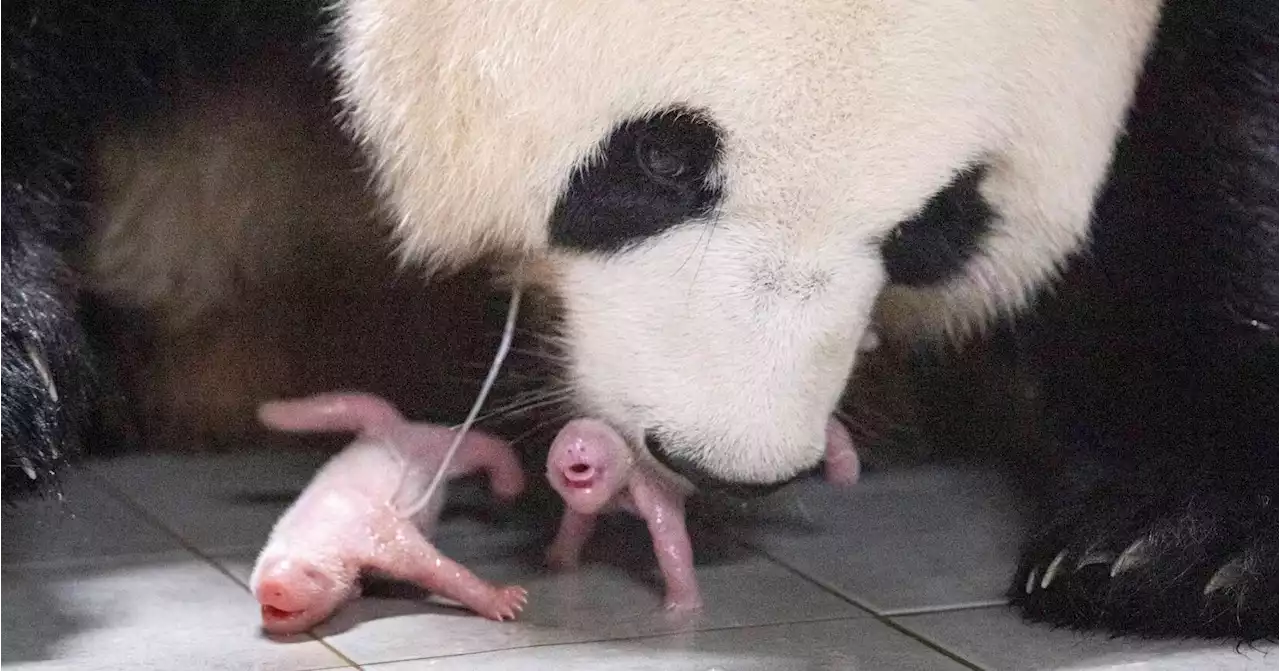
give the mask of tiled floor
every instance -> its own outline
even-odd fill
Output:
[[[813,483],[795,487],[754,510],[737,512],[716,533],[703,529],[697,541],[699,576],[707,605],[701,616],[665,616],[642,527],[624,520],[614,523],[593,541],[592,561],[578,573],[548,574],[535,561],[543,533],[537,526],[516,521],[497,527],[458,516],[442,524],[437,544],[486,578],[518,582],[530,589],[530,606],[516,623],[494,623],[415,595],[397,594],[357,601],[311,635],[271,640],[259,634],[256,605],[245,587],[252,560],[274,520],[319,463],[313,455],[278,453],[227,457],[148,456],[95,464],[68,483],[64,502],[38,505],[10,523],[3,539],[3,660],[14,669],[336,669],[357,667],[387,671],[426,669],[687,669],[691,671],[754,669],[1276,669],[1277,650],[1245,651],[1203,643],[1118,641],[1024,625],[998,604],[1011,564],[1018,520],[997,482],[983,473],[935,468],[871,473],[853,490],[835,491]]]

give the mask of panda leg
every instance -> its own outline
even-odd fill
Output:
[[[1277,77],[1275,4],[1175,0],[1168,2],[1108,184],[1096,207],[1092,247],[1072,268],[1061,291],[1048,303],[1034,348],[1051,435],[1060,451],[1042,455],[1026,474],[1049,467],[1049,478],[1031,488],[1042,494],[1041,513],[1032,530],[1010,592],[1013,604],[1031,619],[1078,628],[1100,628],[1123,634],[1186,635],[1254,640],[1277,637],[1277,364]]]
[[[3,329],[3,383],[2,426],[3,494],[6,504],[29,492],[48,492],[68,459],[85,437],[94,407],[94,370],[78,305],[82,281],[68,260],[84,233],[88,209],[85,172],[89,143],[107,99],[138,89],[122,64],[130,44],[139,43],[129,21],[116,21],[96,5],[85,3],[15,3],[3,26],[3,83],[5,151],[3,155]]]
[[[92,140],[109,113],[125,101],[134,115],[153,99],[152,84],[164,45],[163,16],[156,4],[133,0],[105,4],[84,0],[54,3],[38,0],[10,0],[0,4],[0,504],[41,489],[47,492],[76,448],[86,440],[93,404],[93,371],[77,305],[78,279],[63,256],[77,247],[86,227],[90,195],[87,178]]]
[[[1269,444],[1228,436],[1187,436],[1135,446],[1080,442],[1070,446],[1055,492],[1046,499],[1040,519],[1027,543],[1010,594],[1013,603],[1030,619],[1076,628],[1105,629],[1122,634],[1207,636],[1252,640],[1276,637],[1277,626],[1276,436],[1273,428]],[[1112,451],[1125,453],[1119,458],[1111,458]]]
[[[77,431],[84,426],[89,410],[88,393],[93,377],[85,339],[75,312],[74,278],[58,251],[41,234],[41,227],[50,224],[44,218],[58,214],[40,210],[57,205],[26,202],[26,195],[5,180],[3,210],[3,397],[2,410],[3,488],[6,502],[23,493],[43,490],[54,480],[76,444]]]

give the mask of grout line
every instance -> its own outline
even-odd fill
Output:
[[[982,668],[899,623],[894,621],[892,617],[997,607],[1001,604],[968,605],[908,611],[891,615],[881,614],[868,604],[846,594],[830,583],[802,572],[762,548],[748,542],[740,542],[742,546],[761,555],[793,574],[863,611],[880,623],[918,642],[937,653],[973,671],[984,671]],[[96,486],[137,513],[149,523],[173,538],[180,547],[205,562],[247,592],[249,587],[207,552],[192,543],[158,517],[112,483],[100,473],[91,469],[86,469]],[[489,650],[422,657],[383,660],[369,664],[373,666],[410,661],[439,659],[549,647],[635,640],[640,641],[691,634],[687,631],[669,631],[635,636],[613,636],[580,641],[559,641],[497,648]],[[812,619],[744,625],[729,625],[700,628],[693,633],[734,631],[851,620],[866,620],[861,616],[840,615]],[[318,635],[310,631],[306,634],[355,670],[365,668]],[[325,667],[319,671],[326,671],[344,667]]]
[[[106,479],[94,473],[94,478],[99,481],[95,484],[107,494],[120,502],[142,517],[147,522],[165,533],[174,539],[180,547],[208,563],[221,573],[243,588],[243,583],[230,571],[216,562],[207,554],[197,546],[191,543],[175,530],[171,528],[161,519]]]
[[[103,492],[119,501],[141,516],[146,521],[172,537],[181,547],[218,571],[248,593],[249,588],[233,573],[210,555],[188,540],[158,517],[97,472],[91,472],[91,478],[96,481],[93,486],[99,487]],[[352,668],[363,669],[359,664],[321,637],[309,631],[305,634],[319,643]]]
[[[767,558],[797,576],[805,580],[864,611],[880,623],[920,643],[930,649],[973,671],[985,671],[982,667],[964,658],[960,654],[947,649],[922,635],[893,620],[891,616],[885,615],[878,612],[868,604],[845,593],[826,581],[813,577],[783,561],[765,549],[748,542],[742,542],[743,545]]]
[[[414,661],[424,661],[451,658],[561,646],[576,646],[625,641],[639,641],[726,631],[745,630],[846,621],[864,621],[868,619],[860,616],[837,615],[803,620],[740,625],[725,625],[687,630],[656,632],[647,634],[610,636],[575,641],[569,640],[527,644],[470,652],[452,653],[427,657],[412,657],[380,661],[368,665],[374,666]]]
[[[883,618],[881,622],[900,633],[917,641],[929,648],[975,671],[986,671],[981,666],[964,658],[958,653],[952,651],[925,635],[915,631],[900,623],[890,618]]]
[[[910,608],[884,613],[885,616],[894,618],[946,613],[992,609],[999,608],[1003,609],[1009,607],[1009,603],[1005,601],[993,601],[984,603],[980,602],[976,603],[950,605],[946,606],[927,606],[916,608]]]

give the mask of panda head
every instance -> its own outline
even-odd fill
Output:
[[[370,152],[406,257],[439,266],[462,264],[490,252],[522,254],[563,302],[567,374],[580,410],[608,421],[671,468],[704,485],[771,485],[816,465],[822,456],[825,427],[854,364],[857,343],[869,326],[898,337],[960,334],[1002,310],[1016,308],[1082,241],[1157,13],[1155,1],[961,0],[750,1],[346,0],[339,10],[337,63],[351,126]]]

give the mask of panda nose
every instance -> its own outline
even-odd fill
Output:
[[[645,437],[646,448],[657,461],[667,468],[688,480],[700,491],[741,499],[759,498],[773,493],[787,484],[786,480],[768,484],[735,482],[716,476],[691,460],[682,457],[671,455],[663,448],[662,441],[654,434],[646,432]]]

